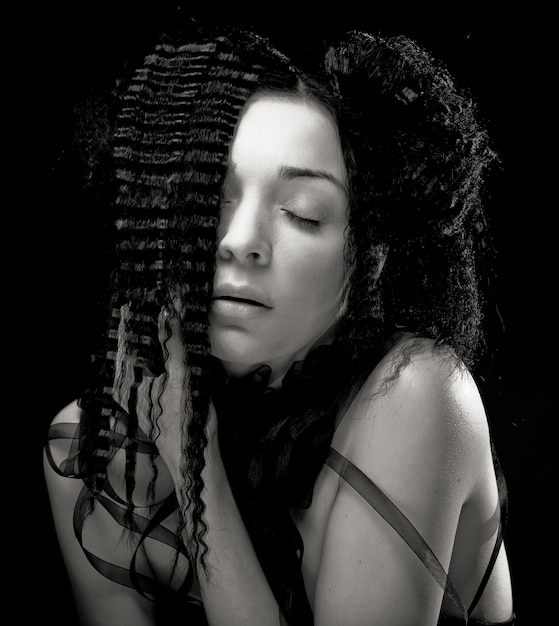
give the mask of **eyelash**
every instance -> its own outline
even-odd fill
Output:
[[[289,211],[284,209],[283,211],[290,221],[294,221],[304,226],[314,228],[318,228],[320,225],[320,221],[301,217]]]
[[[303,226],[311,228],[318,228],[320,225],[320,221],[301,217],[284,208],[282,211],[290,221],[293,221]],[[231,201],[222,198],[221,203],[221,207],[226,206],[231,204]]]

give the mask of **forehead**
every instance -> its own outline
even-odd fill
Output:
[[[345,168],[337,125],[328,110],[316,102],[279,94],[259,94],[251,98],[244,107],[232,145],[230,157],[236,168],[253,167],[263,170],[269,168],[275,170],[279,167],[313,168],[323,170],[344,181],[346,177]]]

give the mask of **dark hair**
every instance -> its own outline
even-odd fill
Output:
[[[446,69],[417,44],[403,36],[385,38],[356,32],[329,49],[326,56],[326,72],[339,96],[337,119],[350,173],[352,203],[348,236],[351,268],[348,313],[338,335],[358,361],[367,361],[367,352],[380,350],[386,336],[396,328],[434,339],[451,347],[467,365],[473,366],[483,350],[483,283],[489,251],[482,201],[486,170],[495,158],[485,131],[477,119],[475,105],[467,93],[459,91]]]
[[[215,376],[208,335],[208,319],[214,270],[221,185],[225,175],[229,147],[241,109],[253,93],[267,88],[309,97],[327,107],[337,121],[349,178],[350,206],[346,253],[348,284],[346,308],[335,341],[339,378],[336,399],[379,361],[385,342],[396,330],[405,330],[448,347],[470,367],[483,348],[483,267],[486,250],[482,198],[485,172],[495,157],[470,97],[456,87],[445,68],[407,37],[383,37],[353,31],[325,49],[321,64],[305,61],[300,69],[266,40],[243,30],[223,29],[218,32],[190,31],[164,35],[137,70],[106,97],[81,110],[92,124],[80,124],[75,146],[82,156],[93,205],[111,207],[115,253],[106,255],[110,265],[109,320],[98,355],[101,368],[82,398],[81,455],[92,504],[105,486],[111,417],[127,422],[129,435],[137,431],[136,399],[145,374],[164,376],[165,351],[159,340],[160,313],[178,297],[185,308],[181,321],[189,378],[184,395],[185,424],[182,475],[184,494],[183,520],[189,513],[195,534],[187,547],[192,563],[204,567],[206,546],[201,474],[207,441],[205,430]],[[126,479],[129,517],[135,483],[135,446],[127,444]],[[320,426],[325,410],[304,413],[305,429]],[[155,425],[159,409],[156,400],[150,410]],[[126,393],[118,395],[123,380]],[[269,450],[276,444],[267,436]]]

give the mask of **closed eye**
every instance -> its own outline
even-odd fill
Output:
[[[289,220],[308,227],[316,228],[320,226],[320,221],[302,217],[291,212],[290,210],[282,209],[283,212]]]

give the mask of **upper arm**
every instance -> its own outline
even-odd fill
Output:
[[[386,392],[357,408],[347,424],[341,452],[383,491],[412,523],[433,551],[444,569],[448,571],[454,539],[462,507],[475,483],[475,451],[484,433],[485,415],[475,385],[467,373],[459,370],[453,371],[434,360],[420,360],[407,365]],[[329,518],[315,594],[315,620],[319,626],[342,623],[352,626],[437,624],[443,591],[417,556],[397,533],[349,484],[342,481]]]
[[[43,456],[44,472],[54,524],[63,559],[66,567],[80,618],[80,624],[84,626],[124,626],[129,624],[136,626],[149,626],[153,624],[152,613],[152,602],[144,598],[133,589],[114,582],[100,574],[91,564],[87,558],[74,533],[73,520],[75,506],[83,485],[80,479],[62,476],[53,469],[45,452]],[[123,551],[120,531],[100,511],[85,527],[84,536],[88,543],[96,547],[95,552],[102,556],[115,555]],[[53,424],[64,422],[77,423],[80,411],[74,403],[67,407],[53,420]],[[62,440],[53,440],[48,443],[54,463],[59,463],[67,452],[67,444]]]

